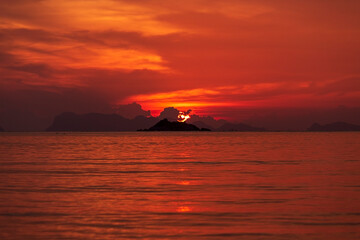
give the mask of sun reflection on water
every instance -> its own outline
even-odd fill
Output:
[[[182,181],[177,184],[181,185],[190,185],[190,182],[188,181]]]
[[[191,208],[187,206],[181,206],[177,208],[177,212],[181,213],[186,212],[190,212],[191,210]]]

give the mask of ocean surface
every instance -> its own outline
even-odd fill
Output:
[[[124,133],[0,133],[0,240],[13,239],[328,239],[360,239],[360,133],[254,133],[170,132],[166,133],[152,132]]]

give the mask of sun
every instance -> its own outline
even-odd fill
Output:
[[[190,115],[184,112],[179,112],[177,121],[180,122],[184,122],[190,118]]]

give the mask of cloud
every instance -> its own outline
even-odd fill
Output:
[[[352,76],[354,77],[349,77],[342,79],[337,80],[328,82],[328,83],[313,90],[315,92],[322,95],[324,94],[335,93],[340,95],[344,95],[354,93],[360,93],[360,76]]]
[[[126,101],[135,101],[135,99],[141,104],[152,109],[158,109],[165,105],[183,108],[192,107],[197,113],[206,112],[206,109],[222,109],[229,108],[238,109],[242,107],[247,108],[277,107],[306,106],[315,99],[312,106],[318,106],[325,107],[328,102],[332,107],[334,103],[342,104],[349,103],[357,96],[360,91],[358,85],[359,81],[358,77],[350,78],[333,81],[315,82],[301,82],[297,81],[293,82],[261,83],[246,84],[234,86],[226,86],[203,89],[190,89],[131,96]],[[354,106],[350,103],[349,106]]]
[[[178,117],[180,111],[177,109],[173,107],[166,107],[168,108],[164,108],[162,112],[160,113],[159,118],[161,119],[165,119],[165,118],[169,120],[170,121],[175,121],[179,118]]]
[[[39,76],[39,77],[46,78],[52,77],[54,72],[52,68],[45,64],[41,63],[38,64],[34,63],[29,63],[31,64],[27,64],[18,66],[10,66],[7,68],[12,70],[29,73],[33,73]]]
[[[226,122],[223,120],[217,120],[210,116],[200,116],[196,114],[191,115],[189,114],[193,111],[190,109],[186,110],[188,111],[183,111],[184,115],[190,115],[190,118],[186,121],[189,123],[193,123],[197,124],[197,123],[201,122],[207,126],[209,126],[214,129],[218,128]],[[181,111],[178,109],[174,107],[169,107],[165,108],[160,112],[159,119],[163,119],[165,118],[169,120],[170,121],[176,121],[178,120],[178,116]]]
[[[121,105],[117,105],[115,108],[116,113],[117,113],[122,116],[129,119],[132,119],[138,116],[141,116],[150,117],[151,115],[150,109],[146,111],[142,109],[141,105],[138,104],[134,102],[130,104]]]

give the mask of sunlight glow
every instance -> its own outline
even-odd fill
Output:
[[[180,122],[184,122],[190,118],[190,115],[185,113],[186,112],[179,112],[178,119],[177,121]]]
[[[177,212],[190,212],[191,210],[189,207],[185,206],[181,206],[177,208]]]

